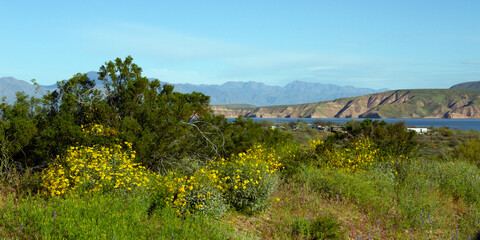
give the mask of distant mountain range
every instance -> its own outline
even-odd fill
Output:
[[[199,85],[191,84],[174,84],[175,90],[182,93],[201,92],[210,97],[210,101],[212,105],[228,104],[247,104],[257,106],[286,105],[297,104],[330,100],[347,97],[352,97],[381,92],[388,89],[380,89],[360,88],[349,86],[341,86],[330,84],[313,83],[298,81],[292,82],[283,87],[277,86],[271,86],[258,82],[249,81],[251,82],[227,82],[221,85],[207,85],[203,84]],[[27,94],[39,97],[44,94],[49,90],[54,90],[57,85],[42,86],[37,93],[34,86],[25,81],[19,80],[12,77],[4,77],[0,79],[0,96],[6,96],[8,102],[14,102],[16,91],[23,91]],[[89,78],[97,80],[97,84],[101,85],[102,81],[98,81],[98,74],[95,72],[90,72],[86,74]]]
[[[204,85],[182,84],[175,84],[176,91],[187,93],[195,91],[203,93],[211,97],[211,105],[226,104],[248,104],[258,106],[267,106],[276,105],[295,104],[313,102],[336,99],[337,98],[358,96],[366,94],[384,91],[385,89],[378,90],[367,88],[358,88],[350,86],[341,86],[330,84],[313,83],[298,81],[294,81],[283,87],[277,86],[271,86],[257,82],[227,82],[221,85]]]

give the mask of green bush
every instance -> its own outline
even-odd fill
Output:
[[[236,156],[232,156],[229,160],[221,159],[212,163],[210,167],[217,170],[219,176],[221,188],[224,194],[225,200],[236,209],[240,211],[252,212],[264,209],[268,206],[268,200],[276,185],[278,180],[277,172],[281,165],[273,149],[258,145],[244,153],[241,153]]]
[[[292,225],[292,234],[296,235],[302,239],[316,240],[327,239],[345,239],[344,233],[341,228],[341,224],[337,222],[336,218],[331,214],[326,213],[318,216],[312,219],[308,218],[296,218]]]
[[[460,160],[466,161],[472,164],[474,164],[480,167],[480,140],[476,139],[470,139],[466,141],[466,142],[458,144],[454,151],[454,156]]]
[[[165,176],[161,176],[156,179],[152,190],[152,202],[149,208],[149,213],[168,206],[175,210],[179,216],[187,216],[199,213],[209,215],[214,217],[218,217],[226,211],[227,206],[223,197],[223,193],[220,188],[218,175],[215,170],[206,170],[202,168],[191,176],[186,176],[172,172]]]
[[[180,172],[171,172],[166,176],[157,177],[154,189],[153,200],[149,212],[169,206],[175,209],[179,215],[184,216],[199,212],[217,217],[226,211],[227,204],[239,211],[252,212],[264,209],[268,206],[268,202],[270,195],[273,191],[278,180],[277,172],[281,166],[275,153],[272,149],[258,145],[244,153],[240,153],[227,159],[221,158],[215,159],[203,168],[199,169],[189,176],[185,175]]]
[[[411,131],[407,131],[404,122],[397,122],[393,124],[389,124],[384,121],[366,119],[362,121],[352,121],[345,123],[346,134],[337,134],[329,136],[327,140],[327,143],[341,144],[342,145],[351,141],[358,141],[358,139],[369,138],[376,147],[381,150],[381,154],[386,157],[389,156],[407,156],[409,157],[416,154],[416,150],[418,147],[418,143],[416,139],[416,133]]]
[[[300,171],[300,166],[312,164],[316,159],[313,149],[306,149],[295,143],[290,142],[286,142],[278,145],[276,149],[276,153],[281,157],[280,159],[282,166],[280,173],[284,181],[290,181],[291,177]]]
[[[356,202],[358,205],[362,206],[367,210],[374,205],[379,209],[389,210],[387,209],[394,204],[395,200],[393,193],[395,189],[395,179],[394,175],[391,171],[385,172],[375,169],[370,170],[360,174],[349,174],[335,169],[319,168],[312,166],[302,166],[302,170],[293,178],[309,188],[326,195],[333,199],[339,200],[344,199]]]
[[[262,123],[253,121],[251,118],[247,117],[239,116],[231,124],[219,124],[223,133],[224,141],[224,153],[221,157],[228,157],[232,154],[238,154],[246,151],[252,148],[257,144],[262,144],[269,147],[273,147],[281,143],[289,142],[293,139],[292,135],[286,132],[280,131],[277,129],[272,129],[268,126],[266,126]]]

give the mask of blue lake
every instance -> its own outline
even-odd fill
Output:
[[[401,121],[405,122],[405,125],[411,127],[447,127],[453,129],[457,128],[465,130],[472,130],[480,131],[480,119],[371,119],[374,120],[383,120],[388,123],[393,123]],[[353,119],[337,118],[323,118],[319,119],[315,118],[301,118],[309,123],[313,123],[317,120],[324,121],[329,121],[334,122],[339,124],[343,124]],[[252,118],[253,120],[258,122],[265,121],[273,121],[278,123],[285,122],[294,122],[298,120],[297,118]],[[362,121],[365,119],[355,119],[354,120]],[[233,118],[228,120],[234,120]]]

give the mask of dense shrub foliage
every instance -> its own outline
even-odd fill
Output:
[[[244,153],[241,153],[226,160],[222,158],[212,162],[208,167],[213,169],[217,169],[220,178],[220,182],[226,201],[238,210],[256,211],[263,209],[267,206],[267,201],[277,182],[277,177],[276,173],[281,166],[279,158],[275,153],[274,149],[257,145],[253,148],[248,150]]]
[[[330,146],[334,144],[341,145],[349,142],[350,141],[356,141],[359,139],[369,138],[372,144],[380,150],[379,154],[386,156],[406,156],[415,155],[418,147],[418,143],[416,140],[416,133],[412,131],[407,131],[404,122],[399,122],[392,124],[388,124],[384,121],[366,119],[362,121],[351,121],[346,123],[345,127],[347,134],[337,134],[329,136],[326,143]]]
[[[136,153],[136,161],[153,171],[165,173],[172,169],[181,168],[190,171],[201,163],[205,162],[214,157],[226,157],[246,151],[258,143],[276,144],[289,138],[287,134],[264,127],[259,123],[241,117],[230,123],[222,116],[213,116],[209,107],[209,97],[197,92],[186,94],[175,92],[172,85],[162,84],[156,79],[152,80],[141,75],[142,69],[136,65],[130,56],[122,60],[118,58],[100,67],[99,75],[103,85],[98,87],[93,79],[89,79],[86,74],[77,74],[70,79],[57,83],[57,89],[40,99],[29,97],[19,93],[15,104],[9,105],[4,102],[0,105],[0,142],[2,175],[13,170],[40,169],[45,167],[72,146],[89,146],[98,145],[111,146],[125,142],[132,143],[132,148]],[[96,134],[86,134],[83,128],[88,128]],[[96,128],[99,124],[104,127],[103,132]]]
[[[465,142],[458,144],[454,152],[455,157],[467,161],[480,167],[480,140],[476,139],[470,139]]]
[[[201,212],[209,215],[218,216],[225,212],[227,207],[220,188],[218,184],[219,180],[216,171],[206,171],[202,168],[191,176],[185,176],[172,173],[162,177],[159,177],[152,189],[154,197],[154,202],[153,202],[150,210],[152,211],[163,208],[167,206],[172,207],[179,216],[187,216],[193,213]]]

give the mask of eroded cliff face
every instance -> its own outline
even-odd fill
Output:
[[[230,109],[225,106],[212,106],[213,113],[227,116],[228,117],[236,117],[240,115],[258,118],[370,118],[480,118],[480,91],[465,92],[444,89],[440,90],[403,90],[391,91],[374,94],[366,95],[354,98],[344,98],[331,101],[296,105],[263,107],[248,109]]]

